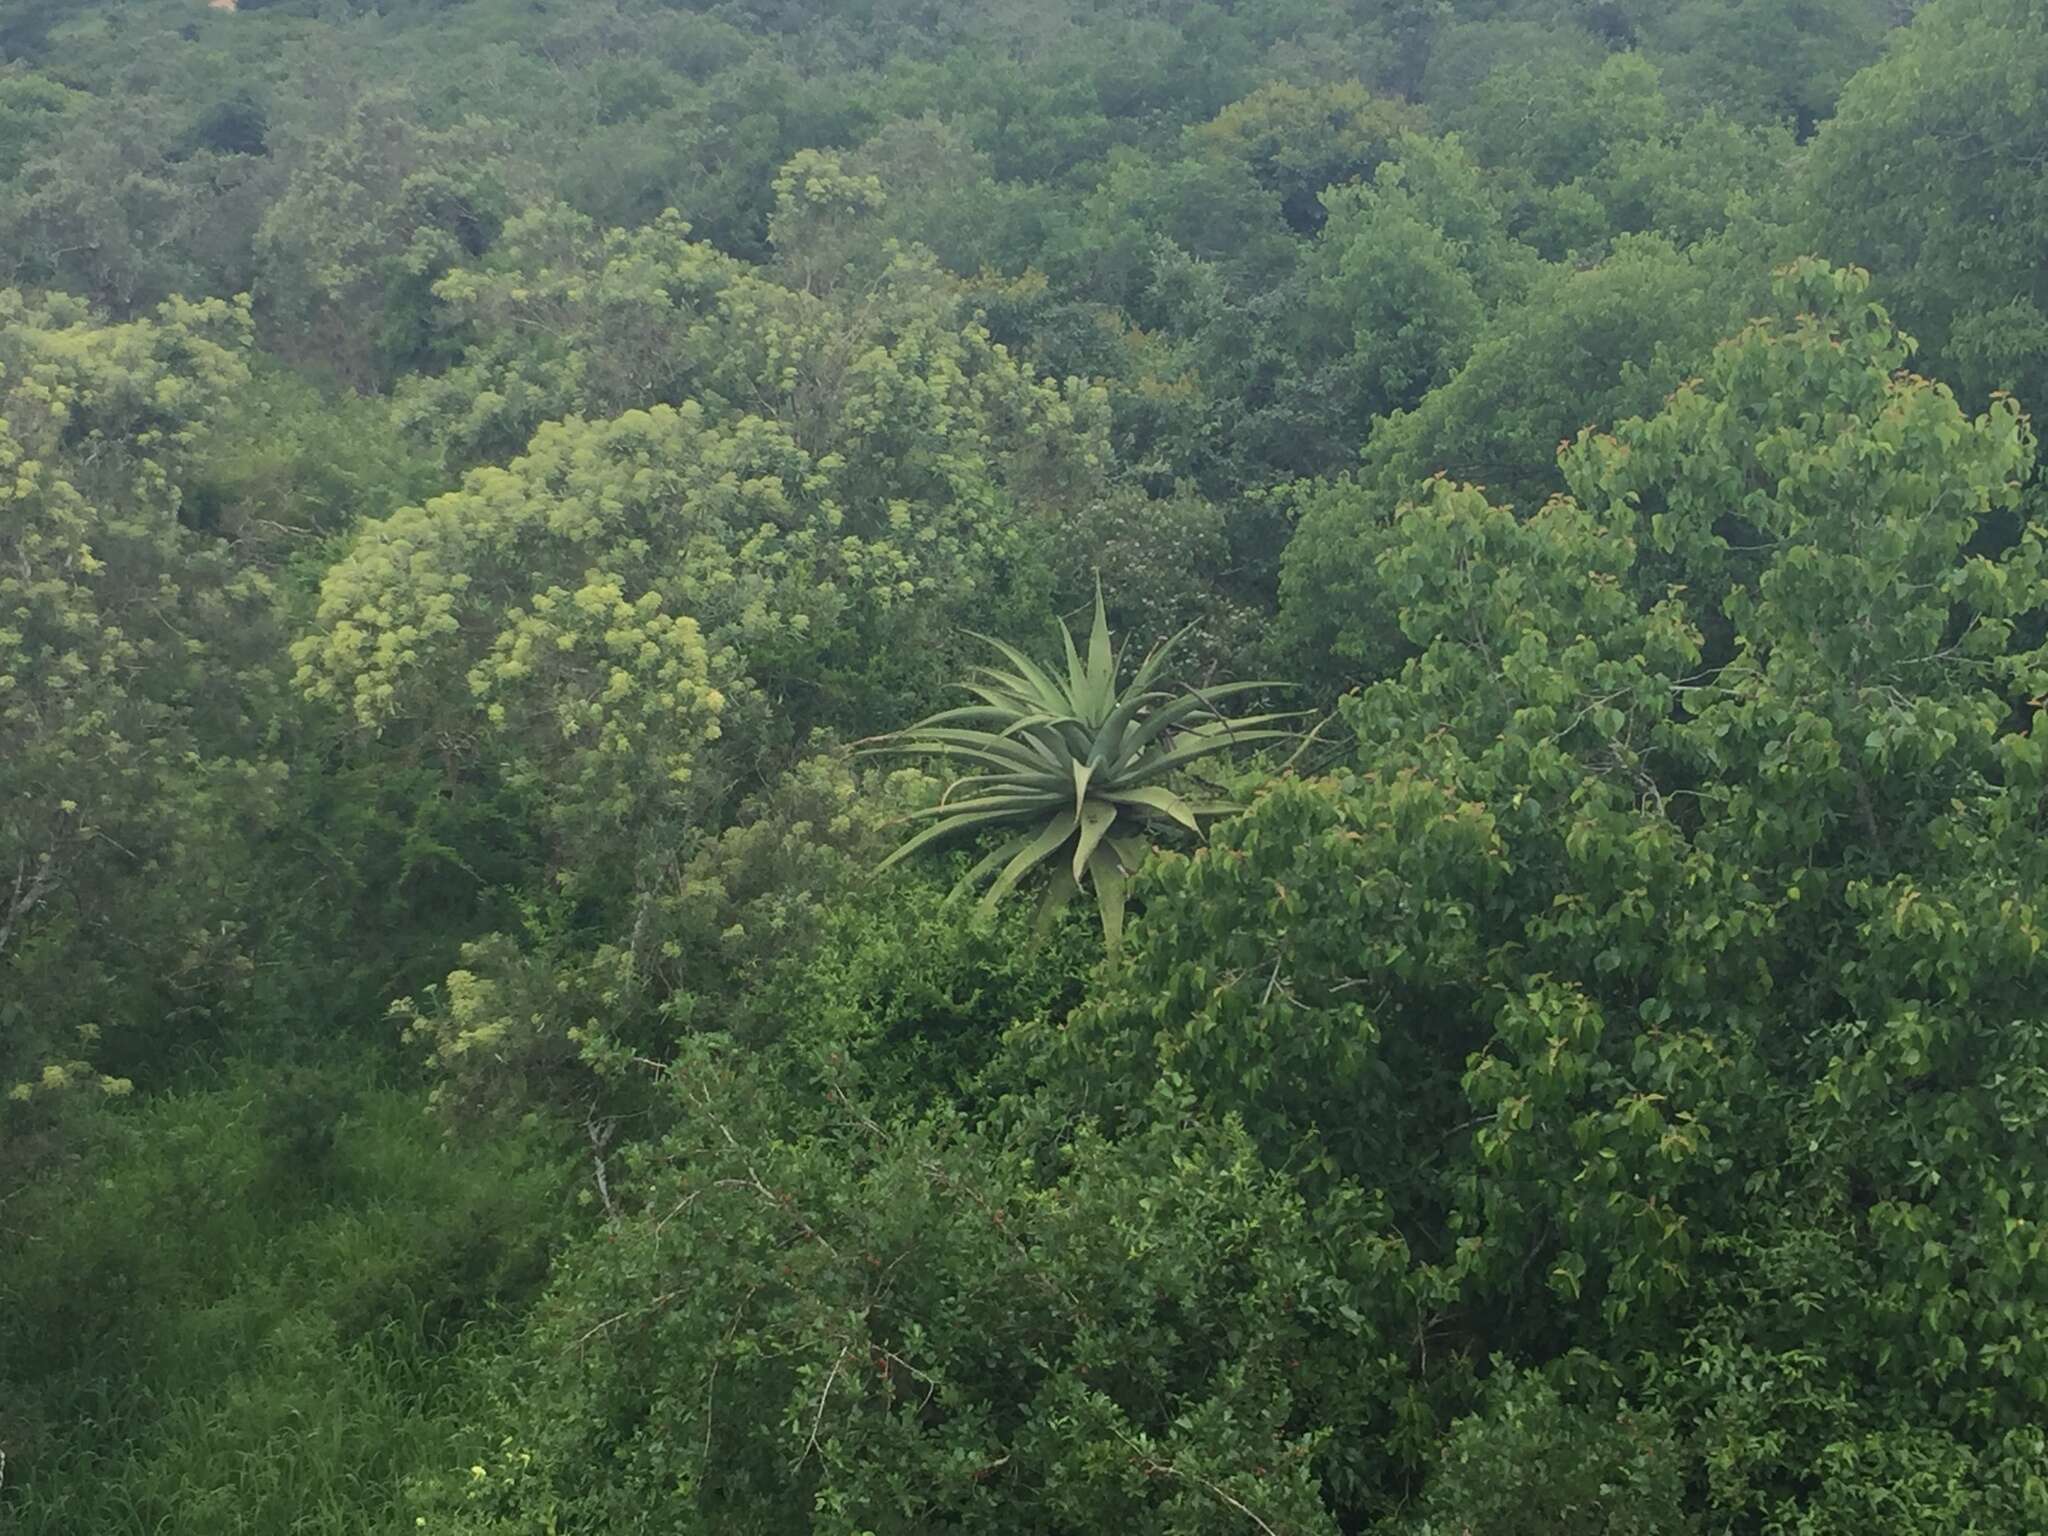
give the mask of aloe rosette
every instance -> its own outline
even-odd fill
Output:
[[[980,635],[1008,666],[980,666],[963,685],[978,702],[936,714],[894,735],[879,751],[971,760],[980,770],[952,782],[938,803],[912,815],[932,821],[877,866],[884,870],[934,842],[1010,828],[1015,833],[974,865],[961,882],[966,889],[989,881],[981,902],[992,909],[1040,866],[1052,867],[1041,912],[1049,920],[1087,883],[1095,893],[1106,939],[1113,950],[1120,940],[1128,881],[1152,845],[1148,833],[1166,822],[1200,835],[1202,817],[1236,810],[1235,805],[1187,799],[1165,782],[1182,768],[1230,749],[1295,734],[1274,723],[1294,717],[1286,712],[1230,718],[1217,705],[1226,698],[1276,686],[1259,680],[1204,689],[1155,687],[1186,629],[1154,648],[1120,689],[1121,655],[1113,648],[1099,591],[1087,652],[1084,658],[1063,621],[1066,676],[1042,667],[1013,645]]]

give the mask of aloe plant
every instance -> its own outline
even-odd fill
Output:
[[[1099,591],[1087,653],[1084,659],[1063,621],[1066,676],[1042,667],[1013,645],[979,635],[1007,665],[978,667],[963,686],[978,702],[938,713],[888,739],[883,751],[966,759],[981,769],[950,784],[939,803],[914,814],[931,822],[881,862],[882,870],[943,839],[1004,828],[1015,833],[968,871],[963,887],[990,882],[981,902],[992,908],[1042,865],[1051,869],[1041,914],[1049,919],[1086,883],[1094,890],[1110,950],[1120,942],[1128,879],[1152,845],[1148,833],[1169,822],[1199,835],[1201,819],[1236,807],[1186,799],[1164,782],[1179,769],[1237,746],[1293,735],[1273,722],[1292,717],[1281,712],[1230,718],[1218,708],[1219,700],[1274,684],[1244,681],[1204,690],[1155,686],[1185,630],[1150,651],[1123,687]]]

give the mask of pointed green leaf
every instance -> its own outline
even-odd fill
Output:
[[[918,850],[942,838],[982,826],[999,823],[1012,818],[1008,814],[996,812],[960,813],[923,830],[893,851],[876,866],[876,874],[885,871]]]
[[[991,908],[1002,900],[1031,869],[1051,856],[1075,831],[1076,821],[1072,813],[1062,812],[1035,835],[1021,840],[1010,860],[983,898],[983,906]]]
[[[1119,815],[1117,806],[1098,799],[1091,799],[1084,808],[1080,817],[1076,850],[1072,860],[1072,869],[1076,879],[1080,879],[1092,855]]]
[[[1060,805],[1063,797],[1052,792],[1022,791],[924,807],[906,813],[903,819],[907,821],[971,813],[994,812],[1016,815]]]
[[[1087,669],[1089,693],[1086,717],[1092,722],[1100,722],[1107,716],[1114,694],[1116,674],[1116,662],[1111,643],[1099,577],[1096,588],[1094,617],[1090,636]]]
[[[1034,924],[1035,932],[1042,937],[1079,890],[1070,870],[1061,865],[1056,867],[1053,877],[1049,880]]]
[[[1172,791],[1160,786],[1145,786],[1132,789],[1121,789],[1109,792],[1106,797],[1117,804],[1137,806],[1160,812],[1199,835],[1200,829],[1195,810],[1187,801]]]
[[[1152,851],[1152,847],[1143,838],[1112,833],[1106,841],[1115,852],[1119,862],[1127,875],[1135,875]]]
[[[1088,863],[1087,872],[1094,887],[1101,915],[1106,945],[1112,956],[1120,949],[1126,901],[1127,882],[1114,854],[1108,849],[1098,848]]]
[[[1043,708],[1055,712],[1071,712],[1072,702],[1066,691],[1020,650],[992,637],[979,636],[1015,666],[1022,678],[1028,682],[1029,690],[1039,697]]]
[[[1197,626],[1190,624],[1158,644],[1141,662],[1132,680],[1131,687],[1135,689],[1147,688],[1180,644]]]
[[[1281,730],[1241,731],[1228,736],[1207,737],[1176,745],[1173,749],[1146,760],[1136,777],[1149,779],[1160,776],[1186,764],[1234,747],[1268,739],[1292,739],[1295,733]]]
[[[1160,696],[1139,692],[1134,688],[1121,699],[1096,733],[1095,744],[1088,757],[1099,767],[1116,763],[1122,758],[1124,738],[1132,722],[1147,705],[1154,702]]]
[[[1207,697],[1191,692],[1181,694],[1171,703],[1148,715],[1142,726],[1133,733],[1125,748],[1127,757],[1147,747],[1167,730],[1181,728],[1181,722],[1205,712],[1221,720],[1211,706],[1211,701],[1251,690],[1268,688],[1276,685],[1264,682],[1224,685],[1208,691]],[[1288,718],[1290,714],[1268,714],[1230,723],[1237,725],[1249,725],[1265,720]]]
[[[1014,856],[1021,848],[1032,840],[1029,834],[1006,841],[979,860],[962,876],[955,889],[955,894],[970,890],[981,883],[998,866]]]
[[[1090,680],[1075,645],[1071,632],[1062,619],[1059,626],[1069,676],[1068,693],[1075,713],[1085,716],[1089,713]]]

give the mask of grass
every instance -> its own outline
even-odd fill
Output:
[[[561,1217],[561,1161],[532,1133],[452,1144],[424,1111],[421,1093],[376,1082],[368,1067],[329,1064],[293,1071],[231,1070],[221,1081],[87,1114],[76,1164],[13,1201],[0,1262],[0,1448],[8,1452],[0,1525],[28,1536],[141,1533],[157,1536],[314,1536],[412,1531],[400,1492],[409,1477],[449,1466],[468,1418],[461,1388],[463,1357],[490,1349],[543,1274],[546,1233]]]

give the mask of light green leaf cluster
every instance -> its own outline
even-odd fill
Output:
[[[252,242],[260,270],[254,287],[266,341],[288,357],[316,366],[359,388],[375,383],[382,364],[378,331],[363,324],[409,282],[421,288],[452,265],[474,255],[517,173],[510,169],[513,134],[506,125],[471,117],[444,128],[427,125],[402,93],[386,88],[368,90],[348,103],[338,122],[322,112],[279,136],[278,157],[288,168],[288,180],[263,213]]]
[[[207,429],[246,382],[247,305],[171,302],[150,319],[106,326],[77,301],[0,291],[0,962],[14,981],[0,1001],[0,1072],[23,1070],[44,1048],[71,1053],[108,1021],[94,1012],[102,942],[115,932],[168,967],[203,972],[233,947],[230,929],[209,924],[207,845],[234,816],[260,823],[278,783],[276,767],[236,755],[254,742],[250,716],[263,694],[249,685],[249,669],[267,643],[268,584],[179,523],[182,489],[203,450]],[[39,1077],[50,1088],[80,1079],[78,1065],[55,1065]],[[181,900],[164,903],[165,881],[181,886]]]
[[[826,667],[937,677],[928,637],[990,600],[1012,562],[1049,534],[1052,506],[1100,487],[1106,461],[1099,394],[1033,380],[908,256],[850,308],[781,286],[688,241],[680,220],[604,236],[558,208],[529,216],[487,270],[454,272],[440,286],[448,301],[490,319],[488,347],[409,404],[423,423],[466,388],[478,391],[461,420],[444,423],[451,451],[489,441],[533,411],[593,410],[541,424],[509,464],[471,470],[458,490],[364,527],[324,579],[312,629],[293,648],[300,688],[346,709],[360,728],[420,740],[459,760],[486,757],[547,794],[559,825],[613,847],[622,830],[717,797],[731,773],[700,775],[701,747],[722,730],[750,740]]]
[[[536,592],[525,610],[510,611],[488,657],[469,672],[469,685],[492,729],[537,755],[517,761],[513,782],[527,780],[554,805],[601,818],[627,818],[651,786],[664,783],[677,793],[691,779],[694,749],[717,736],[724,697],[708,682],[708,658],[696,620],[664,613],[661,593],[649,591],[628,602],[618,577],[594,570],[580,589]]]
[[[632,408],[694,399],[714,405],[740,389],[736,376],[771,374],[764,358],[740,353],[741,338],[723,316],[722,298],[747,272],[741,263],[689,238],[690,227],[673,209],[634,230],[604,230],[563,204],[543,203],[511,218],[483,264],[460,264],[433,285],[439,326],[468,340],[462,358],[444,373],[409,377],[396,392],[397,418],[459,465],[512,458],[543,422],[571,415],[607,417]]]
[[[2048,12],[2035,0],[1931,0],[1883,57],[1849,83],[1799,169],[1802,232],[1835,259],[1862,262],[1875,272],[1884,297],[1928,345],[1943,374],[1979,400],[1989,389],[2010,388],[2037,411],[2048,396],[2048,203],[2041,169],[2048,152]]]

